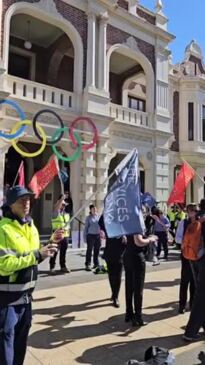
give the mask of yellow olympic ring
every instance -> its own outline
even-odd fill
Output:
[[[37,125],[37,129],[38,129],[42,138],[42,144],[39,150],[35,152],[31,153],[28,153],[23,151],[17,146],[17,142],[16,139],[12,139],[11,142],[11,143],[13,147],[18,153],[24,157],[31,157],[29,158],[35,157],[41,154],[44,150],[45,149],[47,140],[46,135],[43,129],[40,125]],[[25,125],[30,126],[32,125],[32,121],[28,120],[22,120],[24,121],[20,121],[15,124],[11,132],[12,134],[16,132],[20,126]]]

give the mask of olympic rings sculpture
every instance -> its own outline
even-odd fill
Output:
[[[0,137],[10,141],[13,147],[18,153],[24,157],[31,158],[35,157],[41,154],[45,149],[47,144],[50,145],[53,151],[57,158],[63,161],[69,162],[77,160],[81,156],[82,151],[86,151],[92,148],[97,144],[98,140],[98,132],[96,127],[94,123],[90,118],[86,117],[79,117],[72,121],[70,128],[66,127],[63,122],[60,116],[55,112],[49,109],[44,109],[36,113],[32,121],[26,119],[26,114],[19,105],[19,104],[11,100],[5,99],[7,100],[0,100],[0,105],[8,105],[12,107],[18,114],[20,119],[13,127],[10,133],[5,133],[0,130]],[[25,133],[28,126],[32,126],[35,135],[42,143],[41,147],[37,151],[30,153],[21,150],[17,143],[17,139],[21,137]],[[47,141],[47,137],[44,130],[40,125],[38,121],[39,116],[46,113],[52,114],[57,120],[60,126],[56,130],[52,136],[50,141]],[[67,132],[72,144],[76,149],[72,156],[67,157],[62,155],[58,150],[56,145],[63,137],[65,132]],[[75,129],[76,125],[80,122],[84,122],[90,126],[93,132],[93,137],[92,141],[88,144],[83,144],[79,135]]]

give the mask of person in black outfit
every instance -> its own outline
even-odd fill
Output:
[[[104,231],[106,239],[106,245],[104,251],[103,257],[105,260],[107,264],[108,272],[108,276],[111,289],[111,301],[113,302],[113,306],[117,308],[120,306],[118,298],[121,284],[122,271],[123,267],[123,261],[122,257],[125,250],[126,237],[124,237],[108,238],[104,224],[104,220],[102,215],[99,220],[99,224],[100,228]]]
[[[202,257],[198,260],[193,263],[193,266],[196,283],[196,289],[192,306],[191,311],[190,317],[186,327],[185,333],[183,337],[185,341],[196,341],[200,336],[198,332],[202,326],[205,331],[205,309],[204,311],[205,305],[205,252]],[[202,235],[204,244],[205,246],[205,199],[202,199],[200,203],[200,210],[197,216],[197,218],[201,221],[202,225]]]
[[[156,241],[156,236],[151,236],[148,238],[143,238],[143,236],[139,234],[133,235],[127,236],[127,243],[125,251],[123,258],[125,271],[125,289],[126,305],[126,309],[125,322],[132,321],[133,326],[142,326],[145,324],[142,318],[142,312],[143,292],[144,286],[146,265],[144,247],[151,243]],[[134,302],[134,311],[133,308],[133,300]]]
[[[181,314],[185,313],[186,309],[186,308],[188,289],[189,288],[190,295],[189,302],[189,308],[191,309],[193,301],[195,290],[195,282],[193,274],[193,271],[189,260],[184,257],[182,251],[181,253],[181,278],[180,282],[179,299],[179,306],[178,313]],[[194,204],[188,204],[187,209],[188,219],[184,219],[183,221],[180,221],[176,232],[176,236],[182,243],[184,235],[189,224],[195,217],[197,212],[197,206]]]
[[[66,203],[65,210],[65,212],[69,214],[71,218],[73,214],[73,200],[72,200],[70,192],[66,191],[64,195],[64,199]]]
[[[154,205],[151,209],[151,211],[148,206],[147,209],[147,210],[145,218],[146,235],[147,236],[152,235],[154,233],[154,229],[155,221],[153,217],[151,216],[154,215],[155,215],[158,210],[159,209],[155,206]]]

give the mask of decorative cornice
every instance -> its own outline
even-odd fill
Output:
[[[129,140],[129,144],[130,142],[133,143],[135,141],[139,141],[151,144],[152,142],[152,137],[145,136],[143,135],[139,135],[134,133],[130,133],[118,130],[112,130],[111,132],[110,130],[110,135],[114,137],[120,137],[124,139]]]
[[[129,36],[131,37],[127,38],[126,42],[122,44],[125,46],[126,46],[131,49],[135,51],[139,52],[139,49],[138,44],[136,40],[133,36]]]
[[[31,4],[34,6],[38,8],[40,8],[45,12],[49,14],[55,15],[55,16],[59,18],[63,18],[63,17],[59,12],[57,9],[56,5],[54,1],[55,0],[40,0],[39,2]]]

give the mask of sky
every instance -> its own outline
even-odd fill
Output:
[[[162,0],[164,6],[163,10],[164,14],[168,17],[169,21],[168,26],[168,31],[175,35],[176,39],[171,43],[169,47],[172,51],[173,57],[173,62],[176,63],[182,61],[184,57],[185,48],[191,41],[193,39],[198,43],[202,50],[204,57],[205,55],[205,0]],[[140,0],[140,4],[151,10],[153,10],[158,0]]]

